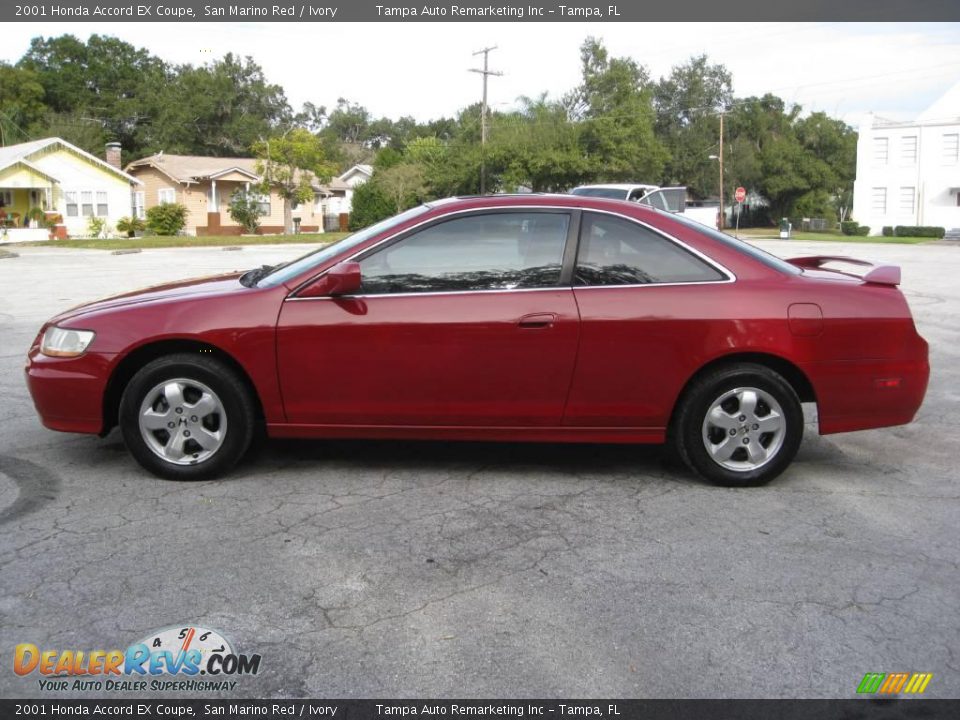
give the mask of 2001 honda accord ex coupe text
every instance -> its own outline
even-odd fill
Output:
[[[899,285],[900,268],[835,257],[806,257],[783,261],[696,222],[626,201],[557,194],[448,199],[419,206],[284,265],[154,287],[73,308],[45,324],[29,351],[26,379],[44,425],[55,430],[104,434],[118,423],[130,452],[148,471],[170,479],[205,479],[225,472],[243,456],[256,432],[287,438],[387,438],[672,444],[690,468],[718,484],[741,486],[765,483],[783,471],[795,456],[803,433],[802,402],[816,402],[821,434],[908,423],[922,404],[928,379],[927,343],[918,335]]]

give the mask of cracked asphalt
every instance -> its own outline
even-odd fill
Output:
[[[0,261],[0,697],[40,697],[36,675],[20,679],[11,670],[14,645],[30,641],[44,649],[121,649],[157,628],[190,623],[220,630],[242,652],[263,655],[261,674],[241,679],[233,697],[851,697],[865,672],[933,672],[926,697],[960,697],[960,498],[957,431],[960,417],[960,246],[852,245],[769,241],[761,245],[779,254],[845,254],[903,265],[903,288],[931,351],[932,375],[926,402],[913,425],[819,438],[812,423],[793,467],[767,488],[732,490],[705,485],[649,447],[377,442],[270,442],[225,480],[188,484],[158,480],[143,473],[128,456],[116,431],[105,439],[47,432],[36,416],[22,377],[25,351],[44,319],[67,306],[156,282],[276,262],[304,252],[297,246],[155,250],[116,256],[99,251],[15,247],[21,256]]]

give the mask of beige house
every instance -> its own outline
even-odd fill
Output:
[[[186,233],[196,235],[239,235],[244,231],[229,215],[230,196],[237,190],[250,192],[260,182],[254,158],[230,158],[170,155],[163,152],[129,163],[125,171],[143,184],[134,191],[133,202],[135,213],[143,218],[147,209],[163,203],[181,203],[188,209]],[[335,177],[329,184],[312,183],[315,193],[313,202],[294,206],[292,212],[294,228],[302,232],[320,232],[340,229],[336,212],[349,187]],[[268,194],[260,195],[264,213],[260,220],[259,234],[284,233],[284,200],[275,189]]]

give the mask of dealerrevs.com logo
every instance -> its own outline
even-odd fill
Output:
[[[13,672],[22,677],[38,676],[39,689],[45,691],[205,691],[234,690],[238,682],[233,677],[255,675],[260,671],[261,655],[238,654],[229,640],[215,630],[190,625],[169,627],[154,632],[123,650],[72,650],[40,649],[36,644],[24,643],[15,646]]]

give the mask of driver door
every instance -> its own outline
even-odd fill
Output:
[[[281,311],[277,334],[279,372],[288,422],[313,425],[446,426],[559,426],[573,372],[579,332],[579,316],[571,287],[560,282],[566,253],[573,248],[574,212],[546,209],[476,211],[437,221],[390,240],[358,256],[363,276],[363,291],[350,297],[288,298]]]

